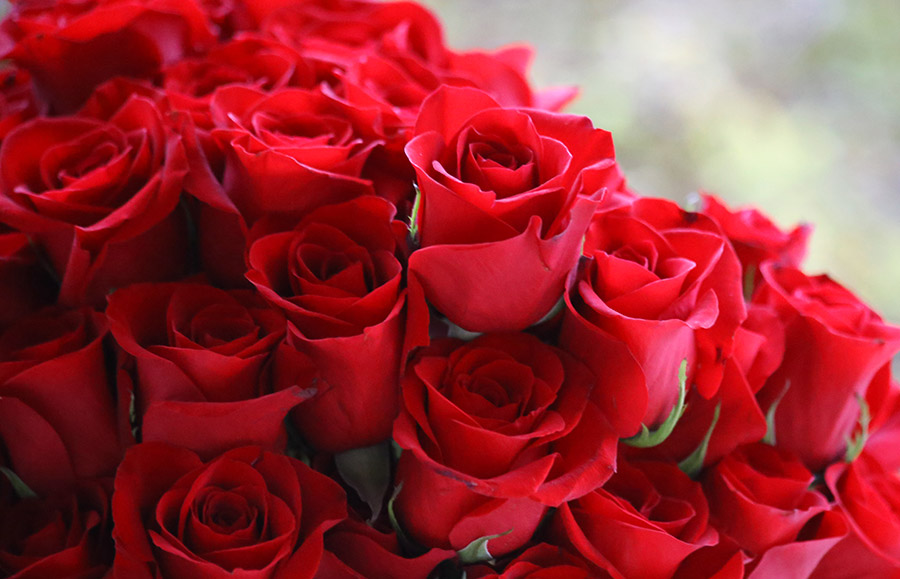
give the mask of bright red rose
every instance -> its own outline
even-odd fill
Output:
[[[418,353],[408,366],[402,384],[404,406],[394,426],[394,440],[404,449],[397,468],[396,481],[403,485],[395,503],[401,525],[411,537],[425,545],[461,550],[474,540],[491,534],[510,533],[488,541],[489,552],[498,556],[523,546],[530,538],[548,506],[555,506],[589,492],[601,485],[613,472],[617,439],[588,397],[594,378],[585,367],[561,351],[527,334],[488,334],[467,343],[452,339],[438,340]]]
[[[107,324],[102,315],[89,309],[72,310],[46,309],[20,320],[0,335],[0,447],[5,447],[10,466],[34,492],[44,496],[69,488],[75,479],[112,476],[123,453],[102,342],[107,333]]]
[[[31,235],[48,257],[62,283],[60,301],[65,304],[92,304],[102,307],[108,290],[139,281],[152,281],[175,278],[183,273],[189,255],[186,217],[177,207],[187,166],[182,143],[163,122],[162,116],[153,103],[143,97],[133,96],[106,120],[84,117],[37,118],[18,127],[6,137],[0,150],[0,206],[3,221]]]
[[[319,394],[294,410],[295,425],[316,449],[334,452],[372,445],[390,437],[392,422],[398,411],[400,356],[405,298],[398,240],[403,238],[404,224],[393,221],[394,207],[378,197],[364,197],[342,204],[321,207],[302,220],[294,230],[261,236],[250,246],[247,277],[269,303],[283,311],[289,320],[288,344],[315,369],[304,388],[315,388]],[[279,360],[289,367],[299,362],[289,359],[293,354],[279,352]]]
[[[556,536],[565,540],[590,562],[614,577],[666,578],[671,576],[684,559],[700,548],[717,543],[717,533],[709,524],[709,509],[700,484],[691,480],[673,464],[641,461],[627,463],[620,461],[617,472],[603,487],[575,501],[562,505],[556,516],[553,529]]]
[[[16,320],[44,306],[52,304],[55,300],[57,289],[56,282],[40,262],[39,256],[35,252],[26,235],[15,232],[0,233],[0,328],[4,328]]]
[[[48,577],[77,577],[81,579],[98,579],[107,573],[113,558],[113,546],[110,537],[109,496],[100,483],[86,482],[71,492],[46,498],[25,497],[8,504],[0,503],[0,574],[11,579],[40,579]]]
[[[250,224],[267,214],[299,216],[321,205],[343,201],[372,192],[371,183],[359,177],[366,159],[378,139],[375,131],[379,124],[376,111],[353,108],[319,92],[297,89],[284,89],[270,95],[249,87],[223,87],[214,94],[210,106],[217,128],[212,134],[226,152],[224,184],[226,193]]]
[[[115,76],[149,78],[159,72],[160,68],[210,44],[214,39],[205,16],[193,0],[120,0],[100,2],[15,3],[3,24],[0,51],[31,73],[42,100],[49,102],[55,114],[71,113],[83,104],[96,86]]]
[[[346,516],[345,494],[336,482],[314,471],[298,460],[252,447],[236,448],[206,463],[189,450],[161,443],[143,443],[130,449],[117,473],[112,505],[116,551],[114,578],[177,577],[313,578],[323,554],[323,533]]]
[[[847,571],[865,562],[871,572],[884,573],[877,576],[900,576],[900,475],[887,470],[867,452],[863,452],[855,461],[849,464],[841,462],[835,464],[826,469],[825,478],[839,508],[845,515],[851,529],[848,537],[827,556],[820,567],[822,577],[841,569]]]
[[[807,251],[808,240],[812,232],[812,225],[802,224],[787,232],[782,231],[766,216],[756,209],[750,208],[731,210],[713,195],[703,195],[704,206],[702,212],[715,220],[731,242],[744,270],[745,292],[748,298],[752,295],[752,291],[761,280],[759,269],[762,262],[769,260],[792,267],[800,267]]]
[[[424,316],[424,298],[453,323],[469,331],[502,331],[523,329],[544,317],[562,297],[566,277],[577,262],[583,235],[597,203],[592,199],[608,188],[616,189],[623,184],[614,159],[610,133],[594,128],[587,118],[528,109],[506,109],[480,90],[442,87],[424,102],[413,137],[405,150],[415,169],[421,194],[421,208],[415,218],[421,248],[410,257],[411,318]],[[415,333],[409,337],[409,347],[428,343],[425,333]]]
[[[764,280],[752,301],[773,307],[786,326],[786,349],[783,362],[758,395],[761,407],[767,410],[780,398],[775,413],[775,435],[778,446],[794,452],[813,470],[818,470],[837,459],[845,451],[848,439],[856,427],[861,411],[859,397],[866,397],[876,375],[900,349],[900,328],[889,325],[850,292],[825,276],[810,277],[793,268],[764,263],[760,269]],[[877,415],[880,408],[873,407],[870,414]]]
[[[272,354],[285,335],[286,322],[281,312],[271,309],[257,294],[247,290],[224,291],[200,283],[171,283],[167,284],[139,284],[118,290],[110,297],[107,313],[112,333],[123,350],[134,358],[134,371],[131,376],[120,372],[120,381],[132,381],[143,441],[163,441],[189,448],[205,456],[214,456],[230,448],[249,444],[260,445],[274,450],[284,447],[286,435],[282,422],[288,411],[304,398],[298,387],[273,393],[270,366]]]
[[[618,208],[596,214],[584,244],[584,253],[591,258],[570,281],[560,344],[587,363],[604,387],[594,390],[599,403],[622,436],[634,435],[642,423],[651,428],[667,418],[677,399],[679,367],[683,360],[688,360],[688,385],[695,384],[701,397],[711,398],[720,386],[727,362],[734,348],[735,333],[746,317],[740,284],[740,265],[731,247],[714,222],[705,216],[681,210],[675,203],[661,199],[641,198]]]
[[[792,542],[809,520],[830,507],[825,496],[811,488],[814,478],[799,459],[789,453],[761,443],[740,447],[720,462],[705,476],[705,486],[715,528],[735,541],[747,554],[760,555],[771,547]]]
[[[353,519],[348,519],[329,531],[324,538],[326,551],[316,579],[393,579],[399,577],[406,579],[428,579],[436,567],[442,562],[456,557],[456,551],[440,549],[431,549],[415,557],[404,557],[402,548],[395,533],[384,533],[363,522]]]
[[[495,570],[486,565],[470,566],[465,569],[467,578],[480,579],[587,579],[595,576],[586,562],[573,554],[565,551],[561,548],[543,543],[539,543],[523,552],[515,558],[501,567],[502,570]]]

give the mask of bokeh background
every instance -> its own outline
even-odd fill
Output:
[[[693,191],[715,192],[731,205],[756,205],[785,227],[805,220],[816,225],[806,269],[810,273],[827,272],[869,302],[889,320],[900,324],[900,58],[900,3],[895,0],[732,0],[726,3],[715,0],[423,0],[444,22],[447,39],[452,48],[493,48],[512,43],[528,43],[536,49],[532,78],[537,86],[577,84],[583,91],[568,111],[590,116],[596,125],[612,132],[620,162],[636,191],[684,202]]]

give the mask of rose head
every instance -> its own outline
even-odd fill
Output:
[[[4,576],[19,579],[38,579],[42,577],[78,577],[86,579],[98,579],[105,576],[112,562],[113,546],[109,536],[110,519],[109,494],[99,482],[84,482],[71,492],[43,498],[24,497],[7,504],[0,500],[0,571]]]
[[[393,219],[394,209],[387,201],[371,196],[320,208],[301,221],[294,230],[263,235],[250,245],[248,278],[267,301],[284,312],[289,321],[288,343],[296,352],[279,353],[278,368],[296,366],[298,356],[317,369],[302,388],[315,388],[320,394],[294,411],[296,426],[317,449],[335,452],[374,444],[388,438],[399,403],[399,378],[404,298],[400,240],[406,227]]]
[[[234,449],[206,463],[191,451],[161,443],[145,443],[132,447],[117,473],[112,507],[117,554],[114,566],[115,577],[152,577],[161,575],[175,577],[313,577],[323,555],[323,532],[346,516],[345,496],[337,483],[311,469],[298,460],[252,447]]]
[[[461,549],[474,539],[512,529],[512,533],[490,541],[490,553],[508,552],[522,545],[533,532],[545,509],[593,490],[612,474],[616,439],[588,397],[594,379],[583,366],[564,353],[526,334],[484,335],[469,343],[442,339],[418,353],[410,363],[402,382],[403,408],[394,426],[394,439],[404,450],[398,466],[397,481],[403,485],[396,502],[401,524],[416,539],[426,545]]]
[[[585,238],[584,253],[591,258],[570,281],[561,344],[587,363],[605,386],[595,391],[601,404],[623,436],[633,435],[642,422],[649,427],[662,422],[672,409],[678,394],[678,369],[681,361],[687,359],[689,384],[694,383],[706,399],[716,392],[722,378],[725,362],[733,348],[734,334],[746,316],[740,288],[740,265],[729,244],[709,218],[683,211],[667,200],[645,198],[596,215]]]
[[[757,396],[763,409],[769,410],[776,399],[781,398],[775,410],[775,436],[778,446],[795,452],[811,470],[818,470],[839,458],[846,448],[847,440],[855,429],[861,412],[860,399],[868,396],[873,379],[900,349],[900,328],[889,325],[851,293],[826,276],[810,277],[793,268],[766,263],[761,266],[763,281],[752,301],[772,307],[784,323],[786,348],[782,364],[768,380]],[[873,407],[870,414],[877,415],[880,409]]]
[[[24,317],[0,334],[0,450],[5,447],[10,468],[34,491],[43,497],[69,489],[76,479],[110,476],[114,473],[123,451],[102,342],[108,331],[103,315],[87,308],[69,311],[56,308],[49,308]]]
[[[557,513],[553,528],[554,536],[563,539],[594,565],[615,577],[669,578],[683,560],[698,549],[717,543],[717,533],[709,524],[709,509],[701,486],[682,473],[675,464],[638,461],[630,464],[620,460],[615,475],[601,488],[561,507]]]
[[[108,289],[139,281],[163,280],[183,274],[187,258],[187,226],[183,215],[176,211],[187,166],[182,143],[164,123],[160,112],[150,100],[134,95],[106,120],[83,116],[38,118],[19,126],[6,137],[0,150],[0,205],[5,223],[31,234],[52,263],[62,283],[60,301],[71,304],[90,303],[101,305]]]
[[[544,317],[562,296],[565,278],[576,263],[583,233],[596,204],[591,198],[622,187],[609,133],[594,128],[587,118],[528,109],[503,108],[487,94],[477,90],[443,87],[424,101],[413,136],[405,151],[414,167],[421,194],[421,210],[414,216],[421,248],[410,258],[410,286],[417,296],[411,307],[421,308],[423,298],[454,323],[470,331],[503,331],[523,329]],[[409,340],[411,346],[427,343],[426,336],[413,334]],[[499,303],[493,297],[504,295]],[[422,316],[417,308],[412,315]]]
[[[224,291],[204,284],[179,282],[166,284],[139,284],[116,291],[109,299],[107,314],[113,334],[122,349],[133,358],[134,372],[119,372],[120,386],[127,383],[133,387],[143,441],[161,440],[186,446],[205,456],[210,456],[239,445],[256,444],[275,449],[283,445],[285,433],[281,422],[288,410],[304,398],[297,388],[274,393],[269,368],[273,352],[284,337],[286,322],[281,312],[272,309],[256,294],[247,290]]]

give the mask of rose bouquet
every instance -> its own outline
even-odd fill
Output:
[[[350,0],[19,0],[1,24],[0,127],[0,577],[311,577],[324,578],[507,577],[900,577],[900,403],[889,363],[900,348],[900,332],[836,282],[801,270],[809,227],[783,231],[754,209],[730,210],[712,195],[690,210],[630,190],[615,159],[611,136],[582,117],[559,112],[575,93],[572,89],[533,90],[526,79],[529,51],[457,52],[445,47],[436,18],[416,3]]]

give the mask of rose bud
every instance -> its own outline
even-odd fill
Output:
[[[323,533],[346,516],[345,494],[337,483],[293,458],[267,452],[257,447],[237,448],[206,462],[188,450],[163,443],[143,443],[129,449],[116,476],[112,507],[116,553],[113,571],[115,577],[141,578],[162,577],[226,577],[238,574],[250,578],[313,578],[323,556]]]
[[[616,577],[666,578],[671,576],[684,559],[702,547],[715,544],[718,538],[716,531],[709,524],[709,509],[700,484],[689,479],[675,464],[639,461],[631,463],[620,461],[615,475],[600,489],[561,506],[552,527],[554,537],[565,541],[594,565]]]
[[[796,453],[811,470],[819,470],[840,457],[863,412],[862,400],[866,398],[876,375],[900,349],[900,328],[886,324],[880,317],[851,293],[826,276],[810,277],[793,268],[777,266],[769,262],[761,266],[763,282],[752,300],[774,309],[785,324],[786,332],[784,361],[757,396],[762,408],[774,414],[774,434],[778,446]],[[881,409],[874,407],[867,409],[874,417]]]
[[[160,68],[210,44],[215,40],[204,15],[193,0],[165,1],[158,2],[69,2],[53,3],[15,2],[3,23],[2,32],[5,56],[31,73],[41,98],[49,102],[54,114],[72,113],[85,102],[95,87],[116,76],[149,78],[158,73]]]
[[[388,201],[372,196],[318,209],[299,222],[294,230],[263,235],[249,247],[247,279],[253,283],[264,299],[284,313],[290,321],[287,342],[297,353],[279,352],[277,363],[287,371],[302,363],[311,364],[315,370],[301,387],[315,389],[318,395],[294,409],[293,422],[315,449],[336,452],[373,445],[389,438],[394,417],[398,413],[400,357],[403,323],[402,313],[406,298],[398,239],[403,239],[404,225],[393,220],[394,208]]]
[[[189,255],[187,217],[177,209],[187,165],[181,141],[164,123],[159,109],[144,96],[132,96],[106,119],[83,116],[38,118],[19,126],[4,139],[0,152],[0,208],[4,222],[31,235],[40,249],[45,252],[61,282],[60,302],[69,305],[91,304],[101,307],[109,290],[140,281],[161,281],[183,275]]]
[[[112,333],[123,350],[134,358],[134,373],[120,375],[120,380],[133,382],[137,416],[143,441],[163,441],[184,446],[204,456],[214,456],[230,448],[248,444],[261,445],[273,450],[283,448],[287,436],[282,422],[289,410],[304,398],[298,387],[273,393],[270,366],[272,354],[285,335],[286,322],[283,315],[250,290],[225,291],[201,283],[169,283],[165,284],[137,284],[117,291],[110,297],[107,313]]]
[[[108,331],[103,315],[86,308],[71,311],[49,308],[23,318],[0,334],[0,452],[5,447],[9,467],[34,491],[43,497],[70,489],[76,479],[110,476],[115,472],[123,451],[102,342]]]
[[[586,368],[561,350],[544,344],[529,334],[487,334],[467,343],[452,339],[437,340],[411,359],[402,382],[403,408],[394,426],[394,440],[404,449],[397,467],[396,481],[401,487],[395,503],[400,525],[414,540],[428,546],[460,550],[479,538],[500,534],[486,543],[490,554],[498,556],[521,547],[530,539],[548,506],[557,506],[599,487],[614,471],[616,438],[595,406],[588,399],[594,378]]]
[[[416,171],[422,206],[414,218],[420,247],[411,255],[409,270],[411,301],[410,317],[417,331],[409,335],[407,348],[428,343],[428,337],[419,318],[427,318],[424,299],[453,323],[471,332],[521,330],[539,321],[557,304],[564,292],[565,279],[578,260],[582,238],[597,202],[592,198],[622,186],[609,133],[595,128],[587,118],[528,109],[507,109],[479,90],[442,87],[423,102],[413,138],[405,150]]]
[[[713,221],[704,216],[683,211],[676,204],[662,199],[642,198],[620,207],[596,214],[585,241],[584,252],[590,258],[570,280],[559,344],[586,362],[604,386],[595,391],[596,398],[622,436],[634,436],[642,424],[650,429],[662,423],[669,416],[679,397],[679,367],[686,359],[687,387],[694,383],[702,398],[711,398],[720,386],[728,358],[733,350],[736,331],[747,316],[740,289],[740,265],[730,245]]]

